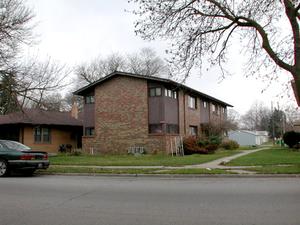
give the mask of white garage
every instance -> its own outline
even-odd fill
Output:
[[[228,135],[229,139],[236,141],[239,145],[244,146],[253,146],[260,145],[268,141],[269,140],[268,133],[267,131],[255,131],[241,130],[237,130],[235,131],[229,131]]]

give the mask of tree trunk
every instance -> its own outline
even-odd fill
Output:
[[[292,85],[292,86],[294,93],[298,106],[300,106],[300,76],[296,76],[298,77],[295,77],[295,79],[291,81]]]

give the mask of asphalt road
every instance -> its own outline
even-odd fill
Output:
[[[141,178],[95,177],[73,176],[37,176],[35,177],[13,177],[0,179],[0,225],[136,225],[169,225],[188,225],[192,224],[207,225],[300,225],[300,178]]]

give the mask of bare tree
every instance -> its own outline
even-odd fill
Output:
[[[2,107],[2,113],[6,113],[14,111],[20,110],[25,107],[28,107],[34,104],[36,107],[41,106],[43,101],[44,97],[49,95],[49,93],[56,91],[60,91],[68,85],[65,80],[70,72],[65,67],[53,62],[49,59],[43,62],[40,62],[34,58],[19,64],[14,64],[5,70],[0,72],[0,103],[2,100],[3,103],[0,107]],[[10,93],[10,101],[17,102],[17,106],[16,104],[11,105],[5,104],[5,93]]]
[[[5,114],[14,111],[20,110],[24,107],[34,104],[40,106],[44,96],[48,96],[50,92],[57,91],[65,87],[66,83],[63,81],[69,73],[64,66],[60,66],[59,64],[54,62],[49,59],[42,61],[38,60],[38,57],[30,57],[22,55],[22,47],[34,43],[33,26],[32,20],[34,16],[32,10],[25,5],[25,1],[21,0],[0,0],[0,110],[2,114]]]
[[[74,102],[73,96],[70,94],[68,94],[64,96],[63,97],[61,93],[52,93],[46,95],[39,103],[40,104],[33,103],[32,107],[35,108],[39,108],[44,110],[55,111],[67,112],[71,111],[72,106]]]
[[[156,53],[153,49],[149,48],[142,48],[139,52],[134,54],[128,55],[128,71],[138,74],[144,75],[147,76],[160,76],[164,75],[167,71],[167,68],[164,62]]]
[[[281,106],[280,108],[285,114],[286,123],[284,129],[286,131],[290,131],[294,130],[294,123],[295,125],[296,121],[300,121],[300,109],[295,107],[295,106],[287,104],[288,105]],[[278,107],[279,109],[279,106]]]
[[[261,74],[268,80],[276,79],[277,75],[279,74],[278,69],[284,70],[291,74],[293,79],[295,96],[298,100],[300,106],[300,37],[299,27],[300,13],[299,15],[300,4],[300,0],[196,0],[129,0],[139,5],[133,13],[141,17],[136,22],[136,33],[145,39],[151,40],[155,38],[161,38],[173,40],[173,43],[168,51],[171,55],[170,61],[176,70],[185,78],[188,76],[191,70],[195,65],[201,67],[206,59],[212,65],[219,65],[224,77],[227,73],[225,65],[227,61],[227,55],[236,38],[239,37],[245,50],[245,54],[248,58],[248,66],[245,71],[246,75]]]
[[[234,130],[238,129],[240,121],[240,115],[236,110],[232,109],[228,109],[227,112],[226,120],[224,122],[225,126],[226,124],[227,130],[226,128],[227,132],[229,130]]]
[[[265,106],[262,102],[254,102],[248,111],[242,116],[241,120],[243,129],[254,130],[267,130],[269,129],[271,113],[272,113],[270,109]]]
[[[10,61],[14,59],[20,51],[20,47],[24,44],[29,44],[33,39],[32,30],[32,26],[31,22],[34,16],[32,10],[25,6],[22,0],[1,0],[0,3],[0,70],[3,70]]]
[[[93,82],[115,71],[128,72],[134,73],[147,76],[161,76],[167,74],[167,69],[165,64],[163,60],[159,58],[154,50],[150,48],[143,48],[138,52],[133,54],[129,54],[125,56],[117,53],[114,53],[105,58],[99,57],[93,60],[89,63],[83,64],[74,69],[77,76],[79,83],[79,87]]]
[[[114,53],[108,56],[109,57],[103,58],[99,57],[93,60],[89,63],[85,63],[79,66],[75,69],[75,73],[77,74],[78,79],[80,83],[79,86],[82,86],[86,84],[91,83],[115,71],[121,71],[125,70],[125,61],[124,57],[117,53]]]

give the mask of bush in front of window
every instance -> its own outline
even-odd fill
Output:
[[[190,136],[185,138],[184,137],[183,143],[184,153],[185,155],[198,154],[208,154],[208,151],[203,147],[198,144],[198,141],[196,137],[194,136]]]
[[[221,142],[221,138],[217,136],[213,136],[206,138],[198,138],[195,136],[191,136],[184,138],[183,143],[183,145],[184,151],[186,155],[195,154],[210,154],[215,152],[219,147]]]

